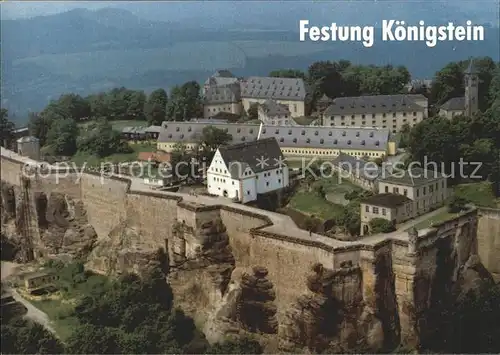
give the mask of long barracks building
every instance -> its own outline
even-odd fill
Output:
[[[315,157],[327,159],[338,156],[340,152],[357,157],[365,157],[372,159],[395,154],[395,144],[389,140],[390,134],[390,129],[342,127],[287,126],[276,126],[260,124],[215,123],[203,122],[163,122],[157,141],[157,149],[166,152],[171,152],[177,143],[182,143],[189,149],[195,148],[202,134],[203,128],[210,125],[220,129],[224,130],[232,136],[232,144],[248,142],[271,137],[275,138],[285,156],[289,158],[298,157]]]

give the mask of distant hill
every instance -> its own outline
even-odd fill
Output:
[[[422,43],[378,43],[373,48],[365,48],[358,44],[338,43],[300,43],[295,28],[283,31],[285,21],[281,20],[274,30],[246,26],[232,27],[227,23],[222,23],[219,29],[196,27],[192,21],[157,21],[147,20],[123,9],[107,8],[95,11],[77,9],[54,15],[34,17],[30,19],[2,20],[2,105],[22,119],[28,111],[41,110],[49,100],[67,92],[86,94],[121,86],[149,91],[159,87],[169,88],[189,80],[202,81],[216,69],[228,68],[238,75],[265,75],[274,69],[287,68],[306,69],[313,61],[346,59],[359,64],[382,64],[405,65],[415,77],[430,77],[448,62],[474,56],[490,56],[498,60],[500,39],[498,28],[488,28],[485,42],[469,43],[441,43],[434,48],[428,48]]]

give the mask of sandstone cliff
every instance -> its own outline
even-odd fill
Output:
[[[264,230],[271,222],[261,211],[214,205],[205,206],[179,201],[178,196],[173,197],[151,193],[129,193],[127,182],[110,180],[102,183],[93,176],[84,176],[81,182],[19,179],[17,174],[11,174],[8,181],[2,181],[0,206],[3,237],[15,246],[17,260],[24,261],[55,255],[83,259],[93,271],[104,273],[142,272],[160,259],[173,290],[176,304],[192,317],[212,342],[236,332],[256,334],[271,351],[337,352],[358,351],[389,351],[401,344],[419,348],[439,335],[442,304],[459,299],[467,292],[476,290],[491,279],[478,257],[476,212],[469,212],[434,229],[411,235],[385,236],[350,243],[302,234],[291,224],[276,225]]]

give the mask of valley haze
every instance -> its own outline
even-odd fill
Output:
[[[26,122],[28,112],[41,110],[49,101],[69,92],[86,95],[119,87],[144,90],[148,93],[157,88],[167,89],[190,80],[202,82],[216,70],[226,68],[238,76],[264,76],[273,70],[288,68],[304,70],[315,61],[345,59],[357,64],[406,66],[414,78],[428,79],[449,62],[475,56],[489,56],[499,61],[499,1],[483,1],[480,6],[470,1],[452,2],[429,1],[423,2],[362,2],[307,2],[288,1],[282,2],[129,2],[22,2],[2,3],[2,107],[6,108],[19,126]],[[431,27],[451,23],[464,26],[467,21],[484,28],[484,41],[444,41],[431,48],[423,41],[385,42],[375,38],[375,44],[366,48],[360,43],[309,41],[301,42],[298,24],[301,19],[308,19],[311,25],[329,23],[339,15],[345,25],[358,25],[361,17],[364,23],[372,25],[375,33],[382,30],[382,19],[392,18],[410,25],[423,21]]]

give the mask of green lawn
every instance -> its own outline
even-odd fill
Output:
[[[51,325],[63,342],[68,338],[79,323],[77,318],[72,313],[74,309],[74,305],[66,301],[57,299],[44,299],[42,300],[29,300],[33,305],[42,311],[46,313],[51,321]]]
[[[495,197],[492,190],[491,183],[487,182],[479,182],[475,183],[461,184],[454,187],[454,191],[457,195],[466,199],[470,201],[474,204],[478,206],[489,207],[494,208],[500,206],[500,199]]]
[[[418,230],[432,227],[434,224],[446,221],[447,220],[454,218],[460,214],[458,213],[451,213],[446,210],[444,210],[444,211],[421,222],[416,224],[414,227]]]
[[[111,162],[116,163],[123,162],[127,162],[136,160],[139,152],[151,152],[156,150],[156,145],[153,143],[140,143],[136,144],[129,144],[133,150],[131,153],[124,153],[114,154],[107,157],[101,158],[93,155],[89,155],[84,153],[78,153],[73,156],[71,160],[76,163],[77,166],[82,166],[85,162],[87,167],[94,166],[99,166],[103,162]]]
[[[98,285],[108,282],[108,278],[100,275],[91,275],[85,282],[78,284],[70,291],[66,293],[62,293],[58,292],[54,295],[48,296],[43,296],[39,298],[28,300],[36,307],[46,313],[51,321],[52,326],[58,335],[63,341],[67,339],[78,325],[79,321],[74,314],[74,308],[80,298],[88,294],[93,287],[103,287]]]
[[[322,198],[314,192],[314,187],[321,184],[324,188],[326,194],[336,193],[343,194],[350,191],[357,190],[362,189],[346,181],[339,183],[337,175],[329,178],[325,178],[315,181],[312,186],[313,186],[312,191],[307,191],[307,188],[301,186],[290,200],[289,207],[293,208],[304,213],[318,217],[326,220],[336,217],[345,208],[341,205],[332,203]]]

